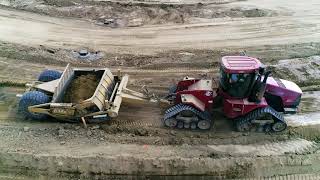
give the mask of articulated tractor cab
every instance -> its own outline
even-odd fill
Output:
[[[246,56],[224,56],[221,61],[220,76],[218,89],[213,89],[212,80],[185,78],[176,85],[170,92],[169,97],[173,101],[174,105],[167,110],[164,117],[164,124],[169,127],[186,128],[207,130],[211,128],[213,124],[214,114],[210,113],[214,104],[218,103],[219,99],[222,99],[222,105],[221,109],[226,117],[235,121],[235,126],[238,131],[249,131],[255,128],[262,129],[269,132],[279,132],[285,130],[287,126],[282,114],[285,113],[295,113],[300,102],[302,91],[295,83],[289,81],[271,77],[271,71],[266,71],[263,65],[258,59]]]

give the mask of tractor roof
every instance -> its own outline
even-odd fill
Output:
[[[261,62],[257,59],[252,57],[244,56],[226,56],[222,57],[222,62],[221,64],[224,69],[227,73],[252,73],[259,69],[260,66],[261,68]]]

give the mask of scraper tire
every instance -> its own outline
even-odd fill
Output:
[[[61,72],[54,70],[45,70],[39,75],[38,80],[38,81],[45,82],[47,82],[55,80],[60,78],[62,74]]]
[[[47,118],[48,116],[45,114],[41,114],[29,112],[28,107],[30,106],[42,104],[50,102],[50,98],[45,94],[41,92],[37,91],[32,91],[24,93],[19,102],[19,112],[27,118],[33,119],[36,120],[42,120]]]

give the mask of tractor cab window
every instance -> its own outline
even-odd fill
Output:
[[[222,68],[220,74],[221,75],[220,80],[220,84],[223,90],[231,96],[234,97],[243,98],[249,96],[251,87],[254,82],[255,78],[255,73],[234,73],[230,74],[226,73]]]

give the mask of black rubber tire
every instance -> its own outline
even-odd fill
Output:
[[[190,123],[184,123],[184,129],[190,129]]]
[[[45,70],[39,75],[38,80],[38,81],[45,82],[47,82],[55,80],[60,78],[62,74],[61,72],[54,70]]]
[[[172,128],[177,126],[178,121],[174,118],[168,118],[170,119],[166,119],[164,122],[165,126],[170,127]]]
[[[177,126],[178,129],[184,129],[184,122],[182,121],[178,121]]]
[[[40,114],[32,113],[28,111],[28,107],[30,106],[42,104],[50,102],[50,98],[45,94],[43,92],[35,91],[31,91],[24,93],[19,102],[19,112],[23,114],[26,118],[30,118],[36,120],[42,120],[47,118],[49,116],[45,114]]]
[[[199,129],[204,130],[209,130],[211,128],[211,124],[210,121],[205,120],[202,120],[198,121],[197,125]]]

